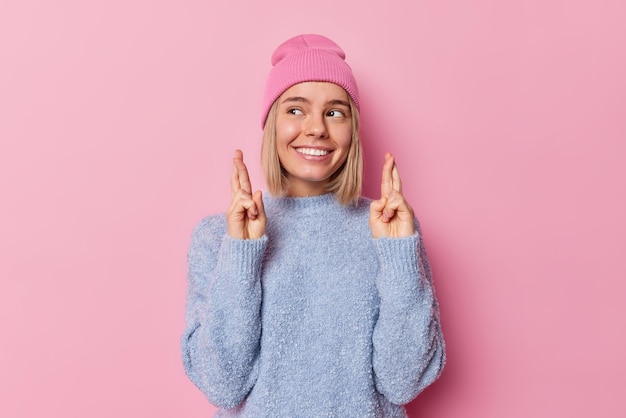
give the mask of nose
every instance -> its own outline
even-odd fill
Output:
[[[328,132],[324,115],[311,115],[307,122],[305,129],[306,135],[313,138],[318,139],[324,139],[329,137]]]

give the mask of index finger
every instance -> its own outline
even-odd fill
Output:
[[[246,165],[243,161],[243,154],[241,150],[236,150],[234,159],[233,157],[234,165],[232,180],[233,191],[236,191],[236,189],[240,189],[248,194],[252,195],[252,189]]]
[[[394,162],[392,170],[392,186],[394,190],[400,193],[402,193],[402,184],[397,165],[394,160]]]
[[[385,162],[383,166],[382,174],[381,189],[381,197],[388,197],[394,189],[394,184],[392,172],[395,165],[394,158],[390,153],[385,153]]]

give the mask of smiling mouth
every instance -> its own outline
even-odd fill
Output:
[[[326,150],[309,148],[295,148],[296,151],[300,153],[305,155],[316,156],[323,156],[328,155],[330,151]]]

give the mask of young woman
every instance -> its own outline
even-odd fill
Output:
[[[403,196],[400,176],[392,154],[386,153],[378,201],[361,197],[362,155],[358,134],[359,98],[356,83],[340,46],[320,35],[301,35],[284,42],[274,53],[262,113],[263,136],[262,161],[269,192],[253,191],[241,150],[235,152],[231,183],[232,201],[226,213],[205,218],[194,230],[189,251],[189,281],[186,331],[181,342],[186,373],[214,405],[220,407],[217,417],[406,417],[403,406],[439,376],[445,361],[444,345],[428,261],[414,212]]]

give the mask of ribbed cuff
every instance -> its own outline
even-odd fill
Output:
[[[264,253],[268,239],[265,235],[258,239],[235,239],[226,235],[222,244],[221,253],[221,260],[222,266],[228,269],[236,277],[248,278],[257,277],[260,269]]]
[[[383,276],[392,276],[396,277],[409,276],[414,276],[419,273],[418,260],[418,246],[419,238],[417,232],[413,235],[408,237],[396,238],[385,237],[374,239],[374,243],[377,250]]]

